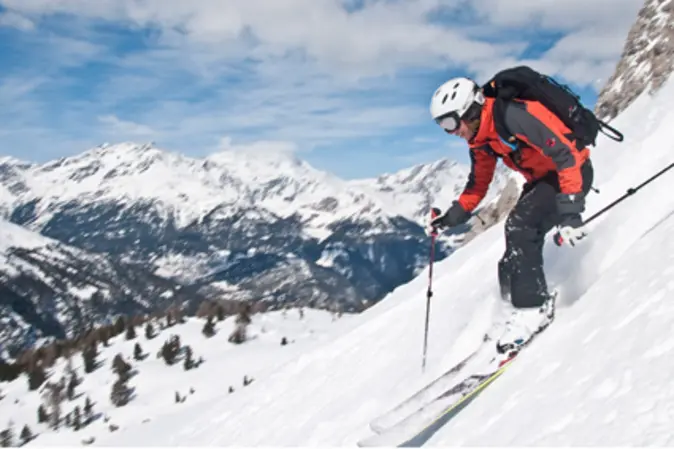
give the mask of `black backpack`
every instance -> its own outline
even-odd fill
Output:
[[[597,118],[593,112],[582,105],[579,96],[570,90],[568,86],[560,84],[550,77],[542,74],[526,66],[519,66],[498,72],[490,81],[483,86],[484,95],[496,99],[493,113],[496,130],[500,137],[511,144],[516,142],[516,137],[506,128],[503,118],[506,102],[513,99],[532,100],[539,102],[563,121],[573,134],[569,138],[576,141],[577,148],[581,149],[589,145],[596,145],[596,139],[599,131],[614,140],[619,142],[623,141],[623,135],[614,128]],[[609,130],[610,134],[605,131]]]

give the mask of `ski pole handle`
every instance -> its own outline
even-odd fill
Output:
[[[438,217],[442,213],[440,209],[436,207],[432,207],[431,210],[431,221]],[[436,227],[432,228],[431,236],[435,237],[436,236],[438,235],[438,231]]]

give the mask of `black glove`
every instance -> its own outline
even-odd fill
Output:
[[[583,194],[563,194],[559,193],[556,198],[557,202],[557,210],[560,217],[560,221],[558,227],[558,231],[555,236],[555,242],[559,245],[565,242],[574,247],[577,241],[582,239],[587,235],[584,229],[581,214],[584,210],[584,198]]]
[[[560,193],[556,195],[557,211],[559,215],[563,217],[567,215],[577,215],[579,218],[585,207],[585,202],[583,193],[571,194]]]
[[[449,228],[457,226],[466,222],[470,217],[470,213],[464,210],[462,206],[456,201],[454,201],[449,209],[444,213],[430,220],[427,231],[433,231],[437,229]]]

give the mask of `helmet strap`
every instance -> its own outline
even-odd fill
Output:
[[[482,109],[482,105],[474,101],[471,105],[462,116],[461,119],[469,123],[479,119],[481,115]]]
[[[474,101],[472,104],[464,114],[461,119],[466,123],[468,127],[471,131],[471,137],[469,140],[473,139],[477,133],[481,122],[482,105]]]

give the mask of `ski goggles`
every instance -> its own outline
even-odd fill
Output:
[[[460,125],[460,117],[456,111],[452,111],[435,119],[436,123],[449,133],[453,133],[457,131]]]

